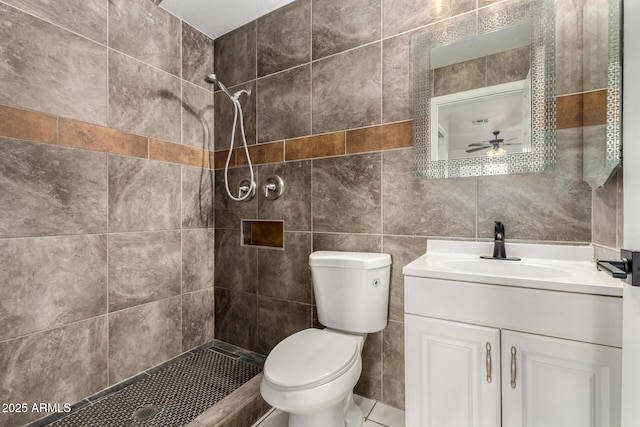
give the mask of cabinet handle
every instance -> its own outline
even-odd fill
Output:
[[[491,349],[491,345],[488,341],[486,344],[486,368],[487,374],[486,379],[488,383],[492,383],[492,370]]]
[[[516,387],[516,351],[517,353],[516,347],[512,346],[511,349],[511,383],[510,381],[511,388],[515,389]]]

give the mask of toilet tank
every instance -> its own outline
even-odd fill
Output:
[[[319,322],[326,327],[354,333],[370,333],[379,331],[385,328],[387,323],[391,258],[389,254],[377,253],[331,251],[319,251],[311,254],[309,258]]]

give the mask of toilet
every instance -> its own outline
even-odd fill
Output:
[[[309,259],[319,322],[327,328],[323,329],[310,328],[291,335],[275,346],[266,359],[260,390],[265,401],[288,415],[287,427],[361,427],[364,421],[362,412],[353,400],[353,389],[362,372],[361,353],[367,334],[385,329],[387,322],[391,258],[389,254],[357,252],[319,251],[311,254]]]

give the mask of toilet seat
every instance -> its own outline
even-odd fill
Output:
[[[341,376],[355,365],[359,359],[360,353],[357,340],[347,335],[319,329],[306,329],[288,337],[281,342],[271,351],[264,365],[264,379],[276,389],[291,391],[309,389],[326,384]]]

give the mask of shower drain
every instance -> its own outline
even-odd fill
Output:
[[[145,421],[150,419],[154,417],[159,411],[157,407],[153,405],[146,405],[134,411],[133,416],[134,421]]]

